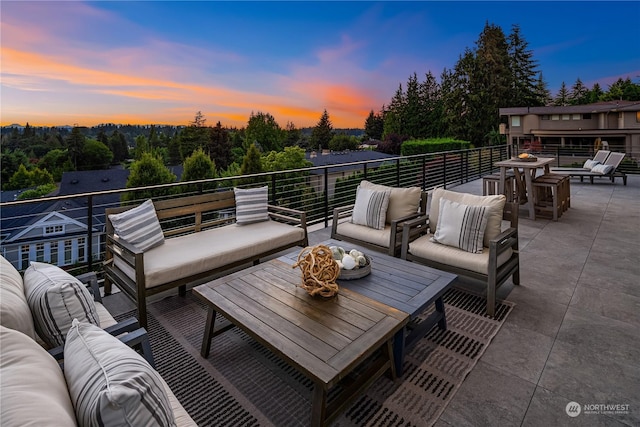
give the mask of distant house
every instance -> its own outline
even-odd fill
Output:
[[[505,117],[507,124],[506,132],[510,141],[519,146],[530,147],[534,149],[546,147],[573,147],[589,149],[593,149],[596,138],[607,142],[611,150],[629,153],[640,153],[640,101],[608,101],[584,105],[563,106],[527,107],[499,108],[500,116]]]
[[[376,168],[382,165],[386,159],[396,157],[396,156],[375,151],[366,150],[358,151],[333,152],[326,150],[318,154],[315,152],[307,153],[306,158],[313,163],[313,166],[334,166],[329,168],[328,181],[328,196],[331,197],[334,193],[336,180],[339,178],[343,179],[363,169],[362,165],[354,165],[349,163],[376,160],[381,160],[378,162],[372,162],[367,165],[368,168]],[[325,192],[324,169],[311,170],[310,184],[316,192],[321,193]]]

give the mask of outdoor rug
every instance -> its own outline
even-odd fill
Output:
[[[157,369],[190,415],[201,426],[306,426],[310,424],[311,400],[313,383],[238,328],[233,328],[213,339],[211,354],[207,360],[199,355],[206,317],[206,306],[189,291],[186,297],[171,296],[150,305],[148,330]],[[504,322],[514,304],[505,301],[498,305],[496,319],[484,315],[486,299],[452,288],[444,297],[448,328],[445,332],[435,326],[405,357],[403,377],[394,382],[386,376],[379,378],[336,418],[332,426],[429,426],[435,423]],[[134,316],[135,312],[122,314],[119,319]]]

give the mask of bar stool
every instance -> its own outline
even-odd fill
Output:
[[[498,194],[498,190],[500,179],[500,173],[494,173],[483,177],[483,196],[494,195]],[[508,202],[512,202],[518,200],[517,193],[516,178],[513,172],[509,171],[506,176],[505,181],[505,195]]]
[[[561,209],[561,212],[566,212],[570,206],[570,178],[568,175],[554,174],[552,173],[539,176],[533,181],[540,183],[556,184],[558,187],[558,203]],[[546,198],[551,195],[547,191],[547,194],[542,194],[538,196]]]
[[[533,183],[533,187],[536,194],[536,202],[534,206],[536,213],[540,213],[541,216],[550,216],[555,222],[570,206],[570,181],[568,176],[553,174],[545,174],[534,179]]]

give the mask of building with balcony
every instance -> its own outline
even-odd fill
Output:
[[[624,152],[637,157],[640,153],[640,101],[608,101],[584,105],[563,106],[525,107],[499,108],[499,114],[507,123],[506,132],[509,141],[519,147],[530,148],[535,151],[559,147],[586,149],[593,149],[596,138],[608,143],[609,148],[614,151]]]

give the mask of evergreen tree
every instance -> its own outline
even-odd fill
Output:
[[[108,146],[113,154],[113,162],[119,163],[123,161],[129,157],[128,148],[125,136],[116,129],[108,139]]]
[[[73,165],[75,170],[78,170],[78,161],[83,149],[85,142],[85,138],[84,134],[80,131],[80,127],[75,126],[66,141],[66,146],[70,156]]]
[[[301,130],[296,128],[295,124],[291,122],[287,122],[285,129],[285,135],[284,144],[285,148],[288,147],[300,146],[302,142],[302,134]]]
[[[147,138],[141,134],[135,138],[135,142],[134,157],[136,160],[140,160],[143,154],[147,153],[151,153],[151,150],[149,146]]]
[[[126,188],[130,188],[141,187],[172,183],[176,181],[176,176],[164,165],[162,160],[154,156],[150,153],[143,153],[140,159],[132,163],[129,176],[127,181]],[[131,191],[122,195],[122,200],[140,200],[149,198],[165,196],[173,193],[175,190],[167,189],[151,189],[147,190]]]
[[[604,94],[599,83],[595,82],[591,90],[589,92],[587,96],[587,102],[588,104],[598,102]]]
[[[240,171],[242,175],[246,175],[255,174],[263,172],[260,152],[255,144],[251,144],[248,148],[246,154],[243,159]],[[242,183],[247,184],[263,182],[263,178],[254,177],[242,179]]]
[[[423,102],[421,102],[420,89],[416,72],[408,78],[406,93],[404,97],[405,102],[401,113],[403,126],[401,130],[403,134],[409,135],[412,138],[419,138],[422,134],[423,123],[427,123],[426,111],[423,107]]]
[[[310,141],[312,148],[324,149],[328,148],[330,140],[333,136],[333,127],[328,114],[327,110],[325,108],[317,125],[313,128]]]
[[[176,132],[169,142],[168,146],[168,150],[169,164],[172,165],[176,165],[181,163],[182,159],[180,147],[181,147],[179,134]]]
[[[544,101],[539,98],[537,88],[538,82],[536,78],[537,72],[537,63],[533,58],[533,53],[528,47],[528,42],[522,37],[519,25],[513,25],[511,33],[508,38],[509,65],[511,72],[511,91],[510,96],[505,100],[509,103],[500,105],[506,107],[535,106],[539,106],[544,105]]]
[[[384,129],[384,120],[381,113],[375,115],[373,110],[371,110],[365,122],[364,130],[366,138],[377,140],[381,140]]]
[[[245,130],[245,143],[249,145],[258,143],[263,152],[276,151],[281,151],[283,147],[284,133],[275,119],[271,114],[259,112],[255,114],[252,112],[249,119],[248,124]]]
[[[206,179],[211,179],[216,178],[216,167],[214,161],[201,149],[196,149],[192,155],[185,159],[183,166],[183,171],[181,181],[185,182]],[[183,189],[190,192],[198,190],[198,185],[190,185],[183,187]],[[215,183],[207,183],[201,186],[204,189],[211,189],[215,188]]]
[[[559,90],[556,96],[553,100],[553,105],[556,106],[565,106],[569,105],[569,92],[564,81],[563,81]]]
[[[226,169],[232,161],[231,143],[229,133],[226,129],[222,127],[221,123],[218,121],[215,127],[211,128],[210,133],[209,143],[207,147],[208,153],[211,158],[214,162],[217,170]]]
[[[405,99],[405,95],[402,88],[402,84],[400,84],[393,97],[389,105],[383,114],[384,122],[383,138],[386,139],[387,136],[391,134],[397,134],[399,135],[404,133],[404,125],[403,120],[405,115],[404,112],[404,108],[406,104]]]
[[[543,80],[542,72],[540,72],[536,83],[535,90],[535,95],[541,106],[546,106],[552,104],[552,99],[551,94],[544,79]]]
[[[578,78],[574,84],[571,89],[570,93],[568,95],[568,101],[570,105],[582,105],[587,103],[589,94],[589,90],[582,82],[580,78]]]

